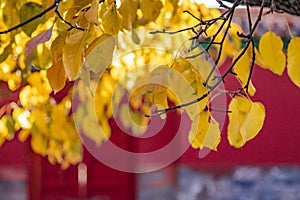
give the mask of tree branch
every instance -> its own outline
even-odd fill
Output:
[[[38,14],[27,20],[22,23],[19,24],[4,31],[0,31],[0,34],[6,34],[15,30],[21,27],[22,27],[27,24],[43,16],[50,11],[57,7],[61,0],[55,0],[53,4]]]
[[[43,16],[47,13],[53,10],[54,8],[54,11],[57,15],[62,21],[70,26],[70,29],[74,29],[73,28],[84,31],[86,29],[81,28],[76,25],[75,26],[63,19],[63,18],[60,13],[58,9],[59,3],[62,1],[60,0],[54,0],[53,4],[51,5],[47,8],[41,12],[25,21],[10,28],[6,30],[2,31],[0,31],[0,35],[2,34],[6,34],[24,26],[29,23]]]
[[[300,16],[300,0],[265,0],[264,3],[264,7],[269,7],[272,11],[279,12],[284,12],[288,13],[292,15]],[[246,0],[242,3],[245,4],[246,4],[250,6],[261,6],[263,1],[261,0]],[[224,1],[233,3],[236,1],[234,0],[222,0]],[[273,1],[275,5],[271,5]]]
[[[249,6],[248,4],[247,9],[247,15],[249,22],[249,32],[248,34],[238,33],[237,34],[241,37],[246,39],[246,43],[244,48],[242,50],[223,74],[224,75],[220,76],[216,83],[212,86],[208,87],[208,92],[200,97],[199,97],[192,101],[179,105],[174,106],[159,110],[156,110],[154,114],[146,115],[146,117],[156,116],[164,114],[171,110],[173,110],[186,107],[198,102],[208,97],[210,93],[216,89],[224,80],[227,76],[233,72],[233,69],[236,64],[242,57],[246,52],[250,45],[251,43],[252,45],[252,60],[250,68],[250,70],[248,78],[246,85],[246,92],[248,92],[248,87],[250,83],[251,76],[253,71],[255,59],[254,37],[254,33],[258,25],[262,18],[265,5],[265,0],[262,0],[261,3],[259,13],[253,25],[252,24]],[[224,20],[225,24],[228,19],[230,20],[224,34],[227,34],[234,11],[234,10],[241,1],[235,1],[235,2],[232,8],[232,12],[228,12],[227,20]],[[238,92],[233,94],[236,95],[238,94],[245,95],[242,93],[243,89],[241,88]],[[216,69],[216,67],[215,67],[211,70],[210,74],[214,74],[213,73]],[[224,25],[219,28],[217,35],[222,30]],[[209,45],[211,46],[213,43],[214,39],[213,37]],[[218,56],[220,56],[222,49],[220,47],[220,51]],[[224,41],[224,38],[223,38],[221,43],[225,42]],[[212,75],[207,79],[209,80]],[[199,57],[199,54],[195,55]],[[217,59],[217,63],[218,61],[220,59]]]

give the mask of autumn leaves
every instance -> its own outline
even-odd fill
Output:
[[[254,63],[281,76],[286,68],[291,80],[300,88],[300,41],[299,37],[292,37],[287,48],[287,59],[283,47],[283,41],[274,32],[269,31],[262,36],[257,47],[251,42],[247,43],[246,50],[242,44],[249,38],[241,36],[242,29],[236,24],[225,20],[233,17],[233,9],[222,13],[217,9],[209,9],[202,4],[198,5],[189,1],[167,0],[123,0],[119,1],[105,0],[99,4],[99,0],[63,1],[49,7],[48,1],[5,1],[0,7],[3,18],[0,18],[0,27],[12,27],[19,23],[48,8],[54,8],[54,13],[50,9],[40,18],[6,35],[1,34],[0,79],[6,82],[11,90],[15,90],[23,84],[19,97],[18,108],[13,112],[13,116],[6,115],[0,119],[0,129],[4,130],[1,137],[2,141],[13,138],[13,132],[21,129],[19,137],[23,142],[30,134],[33,151],[42,155],[47,155],[51,163],[59,163],[65,166],[79,162],[82,157],[82,145],[75,129],[71,113],[82,123],[77,129],[98,145],[109,139],[112,131],[107,121],[117,114],[126,129],[130,129],[134,135],[140,134],[148,124],[152,115],[164,117],[168,110],[184,110],[192,122],[188,140],[194,148],[208,148],[216,150],[221,139],[221,123],[211,110],[218,109],[229,116],[228,137],[230,145],[239,148],[255,137],[262,128],[266,116],[264,107],[261,103],[251,101],[251,96],[255,95],[256,89],[251,79]],[[214,98],[221,94],[233,93],[217,87],[227,75],[234,76],[240,81],[240,91],[231,96],[229,106],[225,108],[214,107],[212,103]],[[74,81],[78,90],[70,91],[61,102],[56,102],[50,95],[63,89],[68,81]],[[219,65],[229,57],[237,61],[227,74],[217,74],[218,66],[212,66],[211,56]],[[121,105],[124,96],[131,94],[127,105]],[[20,17],[8,18],[10,12]],[[151,111],[151,105],[156,105],[156,111]],[[169,108],[171,100],[176,107]],[[207,48],[208,56],[201,47]],[[141,128],[131,125],[136,122]],[[161,32],[152,30],[163,29]],[[170,32],[166,29],[179,31]]]

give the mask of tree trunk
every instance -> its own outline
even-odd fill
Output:
[[[300,16],[300,0],[265,0],[264,7],[272,7],[272,3],[273,5],[275,10],[280,11],[282,11],[293,15]],[[262,2],[262,0],[244,0],[244,4],[248,3],[251,6],[261,6]],[[234,3],[237,0],[223,0],[225,1]]]

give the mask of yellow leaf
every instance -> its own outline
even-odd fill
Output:
[[[275,34],[274,32],[270,31],[269,31],[262,36],[259,43],[259,54],[257,55],[258,59],[257,60],[257,64],[264,68],[271,70],[274,73],[281,76],[285,68],[286,62],[286,58],[284,53],[282,49],[283,49],[283,43],[280,37]]]
[[[52,64],[52,65],[47,71],[47,76],[49,83],[51,87],[55,92],[59,91],[64,88],[64,87],[66,83],[66,76],[64,67],[61,59],[56,62]]]
[[[220,138],[221,133],[219,128],[219,124],[216,120],[211,117],[211,118],[208,131],[207,130],[206,136],[203,143],[203,146],[216,151],[217,149],[217,147],[221,140],[221,136]]]
[[[60,163],[62,163],[63,159],[62,154],[62,152],[63,154],[61,145],[58,141],[54,140],[50,140],[49,142],[48,155],[48,160],[49,160],[51,164]]]
[[[129,114],[129,105],[127,104],[125,104],[121,106],[120,111],[118,114],[119,116],[119,118],[122,124],[125,129],[129,129],[131,125],[132,122]]]
[[[174,15],[178,12],[177,9],[178,11],[178,6],[179,0],[168,0],[171,4],[173,8],[172,16],[173,15]]]
[[[22,130],[31,129],[32,127],[32,125],[30,121],[29,122],[30,112],[28,110],[24,110],[23,108],[18,107],[13,110],[12,116],[15,121],[15,130],[19,130],[17,129],[22,128]]]
[[[247,114],[245,120],[242,125],[240,129],[241,134],[244,141],[248,141],[252,139],[258,134],[262,127],[264,122],[265,116],[265,110],[263,104],[262,104],[258,102],[253,102],[255,103],[251,103],[251,105],[250,109]]]
[[[209,120],[209,113],[207,112],[201,112],[200,114],[196,115],[196,116],[193,120],[191,129],[189,133],[189,141],[191,144],[193,148],[202,148],[203,146],[203,142],[205,138],[205,136],[209,127],[208,118]]]
[[[167,89],[167,93],[168,99],[176,105],[179,105],[180,103],[180,102],[177,95],[173,93],[170,89]]]
[[[140,8],[143,14],[143,18],[144,20],[143,24],[146,24],[150,22],[155,20],[158,17],[163,6],[161,0],[140,0]]]
[[[112,4],[110,9],[109,9],[104,13],[102,17],[104,32],[111,35],[117,34],[121,28],[122,20],[123,20],[122,17],[117,9],[115,4]]]
[[[210,16],[210,9],[203,3],[201,3],[198,7],[200,14],[201,18],[205,18],[204,19]]]
[[[111,130],[108,122],[108,119],[103,119],[99,122],[100,124],[100,126],[103,134],[103,138],[104,140],[108,140],[111,134]]]
[[[32,121],[34,121],[34,124],[37,129],[39,133],[47,133],[48,131],[48,124],[47,120],[48,116],[45,112],[39,109],[36,109],[31,112],[31,116],[30,116]]]
[[[168,108],[167,95],[167,91],[165,90],[164,92],[158,93],[154,93],[153,96],[153,101],[152,103],[157,106],[157,109],[163,109]],[[166,114],[164,114],[159,116],[163,119],[166,117]]]
[[[171,67],[181,73],[185,71],[190,69],[192,66],[190,62],[189,62],[185,59],[181,57],[179,57],[179,59],[178,57],[174,63],[173,63]]]
[[[153,94],[153,102],[151,103],[156,104],[163,108],[167,108],[168,107],[167,98],[167,93],[165,90],[164,92],[156,93]]]
[[[84,13],[84,15],[87,21],[93,24],[97,24],[98,22],[98,14],[99,4],[99,0],[92,0],[91,6],[89,10]]]
[[[87,55],[85,65],[92,71],[96,73],[101,72],[105,69],[111,64],[115,47],[115,39],[109,35],[107,34],[102,34],[102,35],[94,40],[89,46],[86,52]]]
[[[252,60],[253,55],[252,54],[252,46],[250,45],[243,56],[240,58],[234,67],[234,71],[237,75],[240,80],[241,80],[243,88],[244,87],[245,87],[247,83],[249,77],[250,71],[250,67]],[[255,94],[256,90],[252,83],[251,79],[249,83],[248,90],[249,94],[252,96]],[[238,55],[241,53],[239,52],[237,55]],[[237,56],[234,58],[235,59]]]
[[[70,80],[74,80],[76,79],[78,75],[78,71],[82,64],[82,56],[84,44],[85,34],[85,32],[78,30],[72,30],[66,39],[65,44],[63,50],[62,59],[66,74],[69,79]]]
[[[135,19],[137,14],[136,14],[138,7],[138,0],[123,0],[119,9],[120,14],[123,18],[122,24],[122,28],[129,30],[132,29],[132,23]]]
[[[231,113],[228,113],[229,118],[228,131],[228,139],[230,144],[235,147],[238,148],[244,145],[245,143],[240,132],[240,128],[242,125],[245,119],[246,113],[249,109],[251,105],[250,101],[248,99],[241,97],[234,97],[236,98],[232,99],[230,103],[228,108]]]
[[[2,146],[5,141],[5,138],[1,137],[0,138],[0,148]]]
[[[84,132],[84,134],[98,145],[100,145],[103,139],[102,133],[99,130],[99,125],[97,121],[93,119],[91,121],[91,118],[87,116],[83,119],[82,126],[82,128]]]
[[[27,129],[21,129],[20,133],[19,131],[18,139],[22,142],[23,142],[27,139],[30,134],[30,131]]]
[[[11,116],[5,115],[0,119],[0,137],[9,140],[13,139],[14,133],[14,122]]]
[[[62,59],[63,49],[65,41],[67,34],[66,32],[61,32],[53,41],[50,48],[51,54],[54,61],[54,62],[60,59]]]
[[[189,141],[191,144],[193,148],[201,148],[206,147],[212,149],[212,150],[216,150],[218,145],[220,141],[220,133],[219,126],[218,122],[211,117],[211,113],[207,112],[204,111],[197,115],[193,120],[192,126],[189,135]]]
[[[228,132],[228,139],[230,144],[235,147],[238,148],[244,145],[248,141],[254,138],[258,134],[262,127],[264,122],[265,116],[265,111],[264,107],[261,103],[257,102],[252,102],[244,97],[236,97],[229,103],[229,109],[232,113],[228,113],[229,117]]]
[[[65,160],[66,161],[74,165],[80,163],[78,162],[82,161],[82,149],[80,143],[72,142],[68,142],[63,145],[64,150],[66,151]]]
[[[293,82],[295,84],[299,87],[300,87],[300,50],[299,52],[300,46],[300,37],[293,37],[290,42],[288,46],[288,50],[287,54],[288,60],[287,67],[287,71],[290,78]]]
[[[40,134],[34,134],[36,135],[32,135],[31,142],[31,146],[34,152],[38,154],[40,154],[44,156],[47,154],[47,148],[48,142],[46,138]]]
[[[163,65],[156,68],[151,72],[148,80],[149,84],[146,85],[144,89],[144,93],[158,93],[165,92],[167,87],[170,85],[172,78],[172,70],[170,67]]]

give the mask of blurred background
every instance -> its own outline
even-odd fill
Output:
[[[166,200],[178,199],[182,200],[205,199],[281,199],[295,200],[300,198],[300,129],[299,125],[300,119],[300,95],[299,88],[292,84],[285,72],[280,78],[269,71],[256,67],[253,76],[253,83],[259,87],[253,101],[262,101],[266,107],[267,117],[263,128],[256,138],[249,142],[243,147],[239,149],[230,146],[226,138],[228,118],[225,120],[225,124],[222,134],[222,139],[217,151],[210,152],[204,157],[199,156],[199,151],[190,147],[181,157],[168,167],[150,173],[138,174],[125,173],[109,168],[98,161],[85,150],[83,163],[73,166],[65,170],[61,170],[60,166],[50,164],[47,159],[36,154],[32,151],[28,140],[22,144],[17,138],[7,142],[0,148],[0,199],[22,200],[27,199],[90,199],[155,200],[159,199]],[[165,126],[161,132],[150,138],[144,139],[134,138],[123,132],[112,122],[112,140],[118,140],[118,145],[124,148],[138,152],[150,151],[154,149],[160,148],[171,140],[177,131],[176,123],[180,116],[174,112],[169,112]],[[234,87],[234,81],[227,81],[226,88]],[[228,65],[230,60],[223,64]]]
[[[240,149],[236,149],[230,146],[226,138],[228,118],[226,119],[224,128],[222,132],[222,140],[217,152],[212,152],[200,159],[198,150],[190,148],[175,162],[166,168],[150,173],[134,174],[117,171],[102,164],[85,151],[83,163],[73,166],[65,170],[61,170],[60,166],[51,165],[46,159],[36,154],[31,150],[29,142],[21,143],[16,139],[6,142],[0,149],[0,199],[22,200],[29,199],[59,199],[130,200],[198,200],[202,199],[233,200],[269,200],[283,199],[290,200],[300,200],[300,103],[300,91],[289,79],[286,72],[280,77],[266,70],[259,68],[255,68],[252,80],[258,89],[253,101],[262,101],[266,108],[267,117],[263,128],[257,137]],[[117,127],[113,127],[113,137],[118,138],[120,145],[138,152],[144,151],[167,144],[177,131],[175,124],[180,116],[171,111],[167,119],[166,127],[157,135],[144,141],[140,141],[125,134]],[[294,35],[299,35],[300,26],[294,18],[288,16],[284,19],[273,17],[267,18],[256,33],[258,36],[270,29],[284,37],[288,34],[285,26],[288,22]],[[235,20],[240,24],[246,24],[242,13]],[[235,87],[236,81],[226,81],[226,88]],[[6,91],[4,83],[0,83],[1,90]],[[229,64],[230,60],[224,62],[224,66]]]

